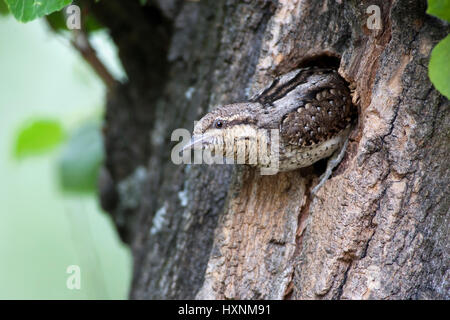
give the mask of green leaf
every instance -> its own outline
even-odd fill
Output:
[[[439,18],[448,22],[450,22],[450,0],[428,0],[428,5],[427,12],[428,14],[433,15]]]
[[[429,76],[431,81],[438,91],[439,91],[445,96],[450,99],[450,62],[450,35],[446,35],[448,36],[438,43],[432,51],[429,66]]]
[[[3,1],[5,0],[0,0],[0,15],[5,15],[9,14],[9,11],[7,6],[5,2]]]
[[[78,129],[69,140],[64,150],[59,163],[59,179],[62,189],[67,192],[84,193],[89,193],[96,190],[97,180],[100,167],[104,157],[103,150],[103,144],[99,124],[90,122]]]
[[[15,144],[15,157],[19,159],[29,156],[42,154],[51,150],[60,144],[65,139],[65,133],[59,122],[52,120],[36,120],[25,126],[18,133]]]
[[[27,22],[59,10],[73,1],[71,0],[5,0],[8,5],[9,9],[16,19],[22,22]]]

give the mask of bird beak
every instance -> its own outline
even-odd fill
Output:
[[[182,148],[182,152],[189,149],[194,149],[192,150],[201,149],[199,150],[203,149],[203,147],[211,142],[212,139],[213,138],[206,135],[199,135],[195,136],[195,134],[188,143]]]

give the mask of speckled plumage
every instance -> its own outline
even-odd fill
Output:
[[[194,136],[207,135],[214,137],[220,136],[224,139],[214,139],[215,144],[219,143],[229,150],[236,139],[246,139],[245,134],[254,136],[247,138],[250,144],[262,138],[271,140],[267,130],[275,129],[279,130],[279,171],[287,171],[307,166],[334,153],[341,146],[348,135],[349,129],[355,110],[352,105],[350,92],[345,82],[334,69],[313,67],[294,70],[277,78],[247,102],[220,106],[204,116],[197,124],[194,129]],[[265,166],[257,160],[256,166]],[[211,148],[211,143],[207,144],[202,147]],[[254,146],[247,148],[251,151],[256,150]]]

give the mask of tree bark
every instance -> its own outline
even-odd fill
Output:
[[[142,7],[138,1],[103,1],[91,5],[91,11],[108,27],[117,46],[130,81],[109,94],[105,119],[106,179],[101,180],[102,204],[112,215],[122,237],[132,248],[134,259],[134,277],[130,297],[138,299],[449,299],[449,194],[450,114],[449,101],[434,89],[427,76],[427,67],[432,47],[449,32],[448,24],[425,14],[426,1],[366,1],[314,0],[201,1],[155,0]],[[311,167],[272,176],[261,176],[256,170],[243,166],[215,165],[174,165],[171,160],[171,132],[178,127],[192,129],[194,121],[216,105],[244,101],[277,75],[310,63],[334,64],[353,90],[353,101],[358,110],[358,125],[352,134],[345,158],[315,198],[309,194],[324,169],[323,161]],[[381,13],[381,29],[368,29],[366,9],[377,4]]]

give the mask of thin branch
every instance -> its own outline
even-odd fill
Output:
[[[112,76],[101,60],[98,57],[95,50],[91,45],[87,36],[85,32],[81,30],[73,30],[73,40],[70,41],[73,47],[79,51],[83,57],[91,66],[105,84],[109,91],[112,91],[118,83],[116,79]]]

